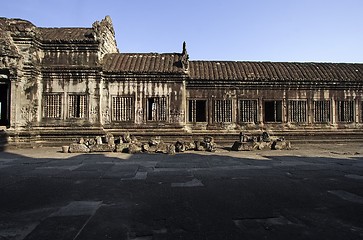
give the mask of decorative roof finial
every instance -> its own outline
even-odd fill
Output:
[[[186,46],[186,42],[184,40],[183,45],[182,58],[181,60],[182,66],[185,72],[188,72],[189,70],[189,56],[187,52]]]
[[[184,40],[183,45],[183,49],[182,53],[183,55],[187,54],[186,43]]]

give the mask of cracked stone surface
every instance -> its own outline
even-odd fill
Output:
[[[205,152],[187,152],[172,156],[159,154],[91,153],[60,153],[58,148],[22,149],[0,152],[0,239],[14,240],[51,239],[70,239],[74,240],[111,239],[139,240],[154,239],[363,239],[363,226],[361,218],[363,214],[363,164],[362,143],[336,145],[302,145],[290,151],[231,152],[221,149],[213,153]]]

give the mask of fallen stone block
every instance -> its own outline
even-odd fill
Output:
[[[216,144],[213,142],[208,142],[210,143],[205,143],[204,147],[206,151],[213,152],[217,151],[216,150]]]
[[[271,149],[272,143],[273,142],[256,142],[256,149],[261,150]]]
[[[149,144],[143,144],[142,147],[142,151],[145,152],[149,152],[150,148]]]
[[[243,142],[235,141],[232,147],[232,150],[235,151],[251,151],[257,149],[258,145],[256,142]]]
[[[98,144],[90,146],[90,151],[93,152],[113,152],[114,150],[114,146],[106,144]]]
[[[196,148],[196,146],[194,142],[186,142],[185,145],[185,149],[186,151],[191,150],[195,150]]]
[[[178,152],[184,152],[186,149],[185,144],[183,142],[179,141],[178,140],[175,144],[175,151]]]
[[[128,151],[129,145],[128,143],[118,143],[120,144],[116,144],[115,150],[116,152],[120,152],[127,153],[129,150]]]
[[[158,153],[166,153],[164,154],[168,153],[168,145],[166,144],[162,141],[160,141],[160,142],[157,146],[157,148],[155,152]]]
[[[141,146],[137,146],[139,145],[133,143],[129,144],[129,149],[128,147],[129,151],[127,151],[131,154],[140,153],[142,150]]]
[[[271,146],[271,150],[287,150],[291,149],[291,143],[288,141],[274,141]]]
[[[86,153],[90,152],[90,150],[87,146],[83,144],[74,143],[69,146],[69,152],[72,153]]]
[[[242,147],[242,142],[238,141],[235,141],[233,145],[232,146],[231,150],[236,151],[241,151]]]
[[[176,151],[176,149],[174,145],[173,144],[169,144],[171,145],[168,145],[167,152],[169,155],[175,155]]]

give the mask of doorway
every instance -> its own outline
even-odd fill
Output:
[[[8,79],[0,78],[0,126],[9,126],[10,124],[10,85]]]

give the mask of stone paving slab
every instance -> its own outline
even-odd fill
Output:
[[[361,219],[363,208],[363,154],[358,154],[361,144],[354,146],[341,145],[332,147],[320,146],[302,146],[310,150],[242,152],[231,152],[221,149],[214,153],[200,152],[191,152],[173,155],[157,154],[139,154],[133,155],[118,153],[62,154],[57,148],[34,149],[20,149],[0,153],[0,239],[88,239],[139,239],[331,239],[363,239],[363,230]]]

